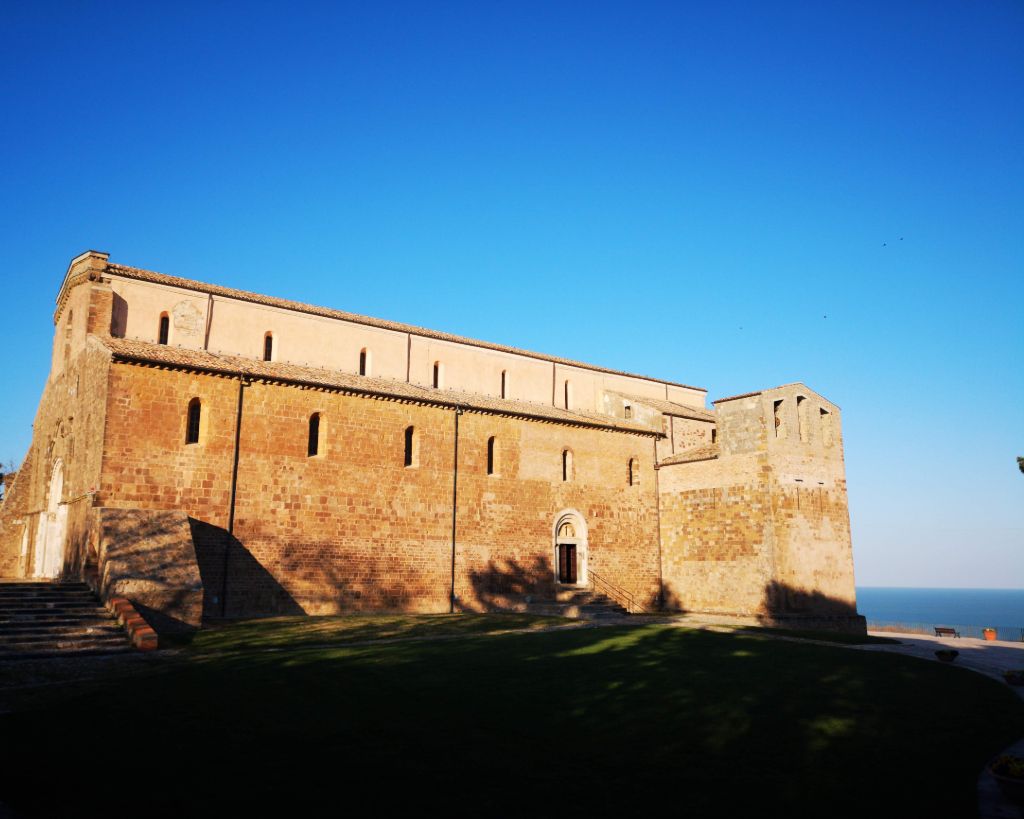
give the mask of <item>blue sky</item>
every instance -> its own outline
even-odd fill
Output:
[[[1024,5],[996,0],[983,3],[281,3],[0,3],[3,126],[0,130],[0,235],[5,256],[5,401],[0,411],[0,460],[21,460],[50,357],[53,300],[69,259],[88,247],[108,251],[114,261],[464,334],[707,387],[714,398],[801,379],[842,407],[857,580],[862,585],[1024,587],[1024,479],[1014,463],[1024,444]]]

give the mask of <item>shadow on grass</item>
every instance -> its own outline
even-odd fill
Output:
[[[446,614],[422,615],[390,614],[363,614],[266,618],[219,624],[189,635],[172,635],[162,641],[164,647],[189,647],[196,651],[232,651],[271,648],[291,648],[314,645],[355,643],[374,640],[418,638],[459,635],[477,635],[516,630],[536,630],[573,624],[577,622],[563,618],[510,613],[480,615]]]
[[[897,639],[833,631],[800,630],[754,626],[741,626],[736,628],[737,632],[747,633],[753,636],[758,634],[783,636],[795,639],[815,640],[840,644],[856,645],[879,644],[898,644],[902,641]]]
[[[964,816],[973,813],[975,776],[987,757],[1024,732],[1024,704],[1006,688],[971,672],[893,655],[648,625],[642,626],[257,654],[197,654],[127,686],[114,684],[34,710],[0,717],[0,762],[8,777],[0,798],[27,815],[82,815],[80,795],[110,776],[110,757],[103,753],[78,755],[60,768],[61,788],[49,788],[55,769],[37,763],[56,747],[92,741],[133,752],[117,754],[116,792],[149,816],[251,811],[286,804],[290,812],[308,812],[323,804],[382,804],[421,811],[448,810],[465,799],[502,816],[572,810],[652,809],[666,799],[697,816],[729,816],[765,810],[835,815],[888,815],[900,811]]]

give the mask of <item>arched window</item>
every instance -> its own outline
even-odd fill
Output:
[[[186,444],[198,444],[200,441],[201,427],[201,402],[199,398],[194,398],[188,403],[186,434]]]
[[[631,458],[628,463],[628,486],[639,486],[639,481],[638,462],[636,458]]]
[[[573,401],[572,388],[571,382],[567,378],[564,383],[564,406],[567,410],[571,409]]]
[[[562,481],[570,481],[573,476],[573,455],[571,449],[564,449],[562,453]]]
[[[433,387],[436,389],[442,389],[444,386],[444,365],[439,361],[435,361],[433,367]]]
[[[319,452],[320,424],[320,413],[313,413],[309,419],[307,456],[312,457],[317,456]]]
[[[405,439],[404,462],[404,467],[414,467],[418,465],[418,442],[414,426],[408,426],[405,431]]]
[[[507,370],[503,370],[501,373],[501,386],[500,397],[504,399],[508,397],[508,383]]]
[[[170,327],[168,314],[165,312],[160,315],[158,337],[158,343],[165,345],[169,343],[169,327]]]
[[[370,368],[371,360],[369,348],[363,348],[359,354],[359,375],[364,376],[370,375]]]
[[[807,399],[803,396],[796,396],[798,432],[800,441],[806,443],[809,439],[809,435],[807,413]]]
[[[493,436],[488,439],[487,446],[487,475],[495,475],[497,472],[497,459],[496,438]]]
[[[268,362],[273,360],[273,336],[271,332],[267,332],[264,339],[263,360]]]

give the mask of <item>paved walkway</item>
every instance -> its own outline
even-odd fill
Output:
[[[872,636],[893,638],[899,640],[900,644],[873,644],[853,646],[859,650],[872,651],[888,651],[910,655],[939,662],[934,653],[937,649],[950,648],[957,650],[959,655],[952,664],[964,666],[1004,683],[1003,671],[1014,669],[1024,669],[1024,642],[989,641],[973,638],[939,638],[921,634],[882,632],[869,632]],[[1017,688],[1018,693],[1024,694],[1024,688]]]

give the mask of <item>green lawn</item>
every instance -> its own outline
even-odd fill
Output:
[[[977,772],[989,756],[1024,733],[1024,705],[1008,688],[967,670],[899,656],[775,640],[747,633],[711,633],[654,624],[286,651],[239,651],[231,631],[260,646],[259,631],[282,629],[282,620],[201,635],[182,655],[157,664],[158,671],[51,692],[31,710],[0,716],[0,800],[29,816],[135,815],[140,816],[335,815],[400,810],[505,816],[579,812],[708,816],[889,816],[972,816]],[[495,630],[484,619],[460,628]]]
[[[413,639],[429,637],[490,634],[518,630],[538,630],[556,627],[577,627],[584,624],[578,620],[522,614],[464,615],[439,614],[423,615],[389,614],[362,614],[315,617],[292,616],[243,621],[208,628],[187,636],[162,640],[165,646],[186,646],[195,651],[229,651],[347,643],[392,639]]]

